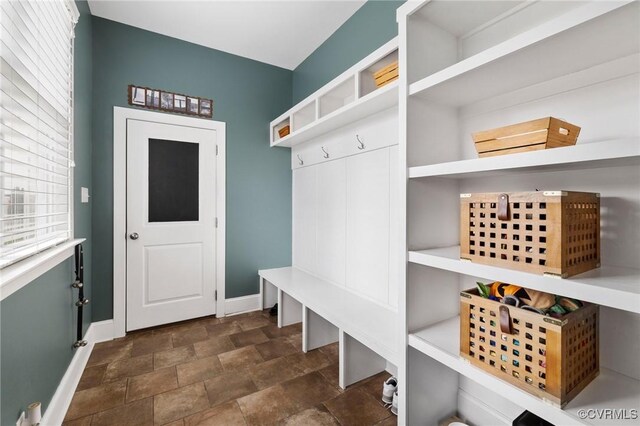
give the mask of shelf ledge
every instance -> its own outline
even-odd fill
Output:
[[[600,374],[577,396],[563,409],[554,406],[472,365],[459,356],[459,348],[460,320],[457,316],[409,334],[409,346],[417,350],[476,382],[501,395],[508,395],[510,400],[554,424],[561,425],[594,425],[617,424],[613,419],[590,419],[583,418],[585,410],[605,409],[630,411],[634,409],[640,411],[640,381],[605,368],[600,368]]]
[[[449,247],[409,252],[409,261],[413,263],[476,277],[517,284],[529,288],[554,294],[560,294],[564,296],[635,313],[640,313],[640,269],[611,266],[603,266],[585,273],[564,279],[556,278],[459,260],[460,246]]]
[[[18,262],[1,270],[0,273],[0,300],[3,300],[30,283],[68,258],[74,255],[74,247],[86,240],[82,238],[80,239],[74,239],[64,242]],[[71,284],[71,276],[69,282]]]
[[[396,81],[380,88],[353,102],[344,106],[290,134],[274,142],[270,147],[283,147],[290,148],[301,144],[312,139],[361,119],[397,105],[398,101],[398,82]]]
[[[414,167],[409,167],[409,178],[440,177],[459,179],[474,176],[494,176],[526,171],[537,171],[546,172],[564,170],[576,170],[640,164],[640,138],[629,138],[598,142],[577,144],[579,145],[530,152],[464,160]]]

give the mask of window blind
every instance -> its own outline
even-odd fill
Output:
[[[1,0],[0,6],[0,264],[2,268],[67,240],[72,236],[71,211],[72,178],[73,56],[73,28],[79,14],[72,0],[39,1],[35,0]]]

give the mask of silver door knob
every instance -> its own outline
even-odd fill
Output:
[[[129,235],[130,239],[135,240],[137,240],[139,238],[139,234],[134,232]]]

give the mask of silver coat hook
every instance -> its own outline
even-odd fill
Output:
[[[325,149],[323,145],[321,148],[324,154],[325,155],[323,155],[325,159],[328,159],[329,158],[329,154]]]
[[[358,142],[358,149],[362,150],[365,149],[365,145],[360,138],[359,135],[356,134],[356,138]]]
[[[298,162],[299,160],[299,165],[304,165],[304,162],[299,154],[297,154]]]

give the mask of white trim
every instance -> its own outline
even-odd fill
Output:
[[[0,270],[0,300],[3,300],[56,266],[68,258],[74,255],[74,250],[75,246],[85,241],[85,239],[70,240],[27,258]]]
[[[113,320],[108,320],[90,324],[84,338],[88,343],[85,347],[81,347],[77,349],[44,414],[41,423],[43,425],[60,425],[63,421],[72,399],[85,367],[95,344],[99,342],[113,339]]]
[[[226,123],[222,122],[129,108],[114,107],[113,114],[113,151],[114,155],[113,166],[113,186],[114,190],[113,209],[113,308],[114,333],[115,337],[123,337],[126,333],[126,174],[126,154],[127,120],[133,119],[173,125],[193,127],[217,131],[218,152],[216,172],[217,188],[216,213],[218,220],[218,224],[216,236],[216,287],[217,293],[216,316],[225,316],[225,252],[226,228]]]
[[[94,343],[97,343],[112,340],[115,338],[114,327],[114,320],[103,320],[105,321],[93,322],[91,323],[90,328],[93,327],[93,335]]]
[[[261,293],[250,295],[227,299],[225,301],[225,311],[227,316],[231,315],[260,310],[262,305],[260,304],[261,298]],[[220,317],[223,315],[218,315],[216,316]]]

